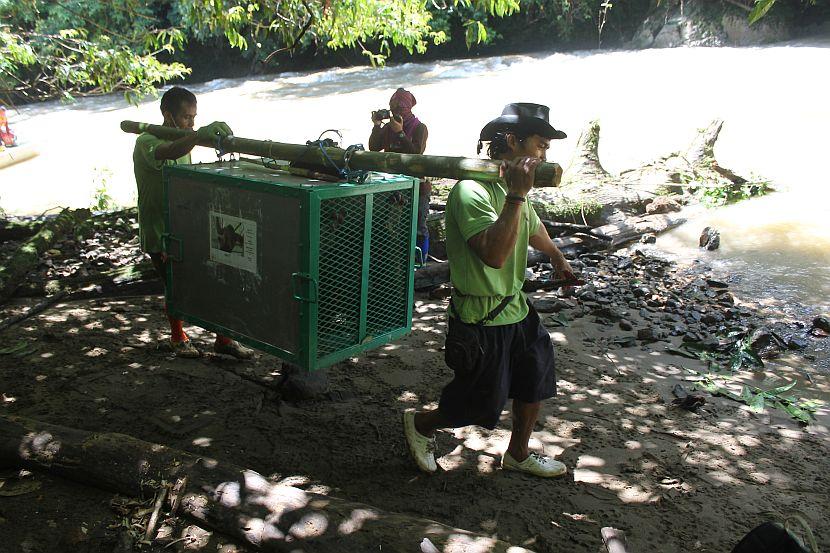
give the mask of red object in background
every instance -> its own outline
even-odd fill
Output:
[[[6,110],[4,106],[0,106],[0,144],[7,147],[11,147],[16,145],[16,138],[9,126],[6,114]]]

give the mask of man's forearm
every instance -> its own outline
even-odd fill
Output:
[[[175,160],[180,158],[191,152],[197,143],[198,139],[196,133],[192,134],[178,139],[172,142],[163,144],[156,148],[154,156],[158,160]]]
[[[469,240],[470,245],[484,263],[493,268],[501,268],[509,256],[513,253],[518,235],[518,229],[524,205],[506,202],[497,220],[489,227]]]

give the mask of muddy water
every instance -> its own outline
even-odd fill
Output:
[[[546,54],[402,65],[383,69],[353,68],[252,79],[220,80],[194,87],[199,96],[199,125],[217,119],[229,121],[238,136],[296,142],[314,139],[326,128],[340,129],[345,144],[366,143],[370,128],[369,111],[384,106],[392,89],[404,84],[419,98],[415,111],[431,127],[427,152],[474,156],[478,130],[508,102],[520,100],[550,104],[555,125],[570,135],[553,147],[549,157],[566,164],[580,131],[588,120],[598,118],[602,125],[600,154],[607,169],[618,172],[685,146],[698,129],[717,116],[726,121],[715,151],[722,165],[747,175],[754,172],[772,180],[783,192],[767,198],[711,212],[659,241],[659,246],[686,260],[701,257],[733,277],[740,292],[777,302],[802,314],[826,310],[830,296],[830,216],[825,165],[830,119],[825,68],[830,66],[830,40],[816,40],[757,48],[691,48],[629,52]],[[100,187],[122,205],[135,202],[130,156],[134,138],[117,130],[121,119],[159,122],[157,100],[129,108],[118,95],[108,97],[84,99],[70,106],[53,102],[24,108],[11,116],[18,134],[41,151],[38,158],[0,171],[0,207],[17,214],[37,213],[57,205],[88,206]],[[722,248],[718,252],[701,254],[693,246],[702,227],[708,223],[722,230]],[[216,159],[213,152],[202,150],[193,157],[202,160]]]

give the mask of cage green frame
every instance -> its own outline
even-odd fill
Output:
[[[163,237],[163,249],[172,262],[167,264],[166,297],[169,313],[203,328],[223,334],[309,370],[316,370],[395,340],[410,332],[413,306],[415,245],[419,181],[411,177],[371,173],[364,182],[332,183],[303,179],[247,160],[206,164],[167,166],[163,169],[165,233]],[[227,188],[237,195],[255,193],[293,199],[298,205],[298,268],[287,277],[290,284],[290,300],[299,304],[297,348],[287,348],[198,314],[180,304],[176,271],[191,260],[193,247],[172,232],[175,214],[171,212],[171,199],[175,198],[177,185],[182,179],[209,187]]]

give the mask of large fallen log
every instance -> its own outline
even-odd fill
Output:
[[[41,297],[54,292],[55,288],[68,293],[67,301],[83,299],[158,294],[163,293],[163,285],[151,262],[145,260],[139,263],[116,268],[98,273],[93,273],[83,276],[64,277],[58,281],[50,281],[28,285],[21,285],[15,293],[15,297]]]
[[[58,240],[67,233],[71,231],[78,222],[89,217],[90,213],[85,209],[72,211],[64,210],[55,217],[47,221],[39,231],[34,236],[22,243],[9,260],[0,267],[0,303],[4,302],[9,299],[28,272],[36,268],[40,261],[40,256],[45,252]]]
[[[665,232],[682,224],[687,220],[687,215],[683,212],[674,212],[676,213],[645,215],[629,218],[619,223],[605,225],[595,228],[591,232],[599,237],[612,238],[608,249],[616,249],[639,238],[645,234],[659,234]]]
[[[27,238],[37,233],[43,223],[42,221],[34,221],[22,223],[12,222],[5,220],[0,220],[0,243],[8,241],[15,241]]]
[[[17,466],[46,471],[77,481],[131,496],[153,496],[160,481],[179,482],[186,478],[187,485],[179,511],[204,525],[266,551],[321,553],[351,551],[374,551],[413,552],[434,550],[445,553],[528,553],[527,549],[510,545],[498,540],[409,515],[386,512],[368,505],[308,492],[298,488],[270,481],[256,472],[120,434],[91,432],[43,423],[22,417],[0,416],[0,466]]]
[[[347,168],[366,171],[378,171],[422,177],[432,177],[458,179],[495,180],[499,178],[501,162],[486,159],[378,152],[307,145],[282,143],[231,136],[220,140],[199,140],[199,145],[211,148],[220,147],[223,151],[241,153],[269,159],[278,159],[327,170],[334,164],[340,169]],[[196,133],[182,129],[123,120],[120,128],[125,132],[139,134],[145,132],[166,140],[175,140]],[[557,163],[540,163],[535,170],[535,187],[554,187],[559,185],[563,169]]]

